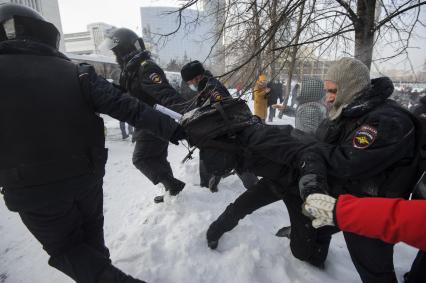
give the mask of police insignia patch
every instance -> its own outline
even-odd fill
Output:
[[[353,146],[358,149],[364,149],[369,147],[375,140],[377,136],[377,132],[376,128],[373,127],[368,125],[364,125],[357,129],[357,130],[353,139]]]
[[[157,73],[152,73],[149,77],[151,81],[157,84],[161,84],[162,83],[161,76]]]
[[[213,93],[214,101],[216,101],[217,102],[222,100],[222,97],[217,91]]]

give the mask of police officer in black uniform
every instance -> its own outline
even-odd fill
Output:
[[[186,82],[191,89],[198,92],[197,96],[194,97],[191,106],[201,107],[207,103],[213,104],[213,103],[232,98],[226,87],[212,75],[210,71],[205,70],[201,62],[195,60],[184,65],[181,71],[182,80]],[[200,187],[208,187],[213,193],[218,191],[217,187],[222,177],[214,174],[214,172],[210,172],[207,170],[206,163],[211,163],[220,162],[220,158],[217,158],[216,152],[209,151],[208,149],[200,149],[200,162],[199,166],[200,176]],[[253,174],[249,172],[244,172],[240,173],[237,173],[246,188],[249,188],[258,181],[257,177]]]
[[[420,149],[420,164],[419,168],[420,172],[426,169],[426,164],[426,100],[426,96],[419,99],[419,104],[409,110],[411,110],[418,120],[419,126],[421,129],[421,137],[418,138]],[[421,250],[420,249],[413,263],[410,271],[404,275],[404,283],[426,282],[426,252]],[[412,195],[412,199],[426,199],[426,175],[423,175],[417,185],[416,183],[416,188]]]
[[[408,197],[416,181],[418,158],[416,150],[416,124],[413,116],[387,97],[393,93],[393,84],[389,78],[381,78],[370,80],[368,68],[358,60],[351,58],[343,58],[331,66],[326,76],[325,87],[328,102],[332,104],[328,119],[323,122],[317,130],[315,146],[303,156],[301,166],[304,176],[297,182],[297,172],[292,173],[288,170],[277,171],[280,167],[263,163],[255,155],[251,166],[259,176],[266,176],[256,186],[240,195],[211,225],[206,233],[209,247],[215,248],[219,239],[224,233],[233,229],[242,218],[259,208],[281,199],[285,202],[290,217],[291,229],[289,235],[292,254],[297,258],[319,267],[324,267],[332,234],[337,231],[332,227],[314,229],[309,218],[302,214],[301,208],[304,198],[315,190],[324,189],[334,197],[345,192],[361,197]],[[343,233],[353,262],[363,282],[397,282],[393,264],[393,245],[382,241],[348,233]],[[243,138],[248,147],[263,143],[270,130],[260,128]],[[272,147],[263,147],[262,155],[272,160],[277,160],[288,145],[288,141],[282,141],[282,148]],[[299,135],[296,131],[296,135],[301,142],[308,142],[309,136]],[[325,161],[326,167],[322,168],[320,160]],[[280,174],[273,175],[274,170]],[[317,172],[313,176],[310,171]]]
[[[56,28],[35,11],[27,7],[14,4],[0,4],[0,122],[0,187],[3,187],[4,199],[9,210],[18,212],[23,222],[50,256],[49,264],[81,283],[143,282],[127,275],[112,265],[108,249],[105,245],[103,231],[103,178],[107,156],[105,145],[103,120],[95,113],[104,113],[157,135],[166,141],[170,139],[176,142],[182,133],[175,122],[128,95],[124,94],[98,75],[90,65],[75,65],[64,55],[58,51],[60,33]]]
[[[121,69],[120,86],[132,95],[152,107],[156,104],[160,104],[177,112],[183,112],[186,107],[186,101],[169,83],[162,69],[151,59],[150,54],[146,49],[142,38],[138,37],[133,31],[125,28],[119,28],[112,34],[111,38],[107,38],[103,43],[101,48],[112,50]],[[176,195],[184,188],[185,183],[175,178],[167,158],[168,152],[168,142],[160,139],[148,132],[141,129],[136,128],[133,137],[136,143],[133,155],[133,164],[154,184],[162,183],[167,191],[172,195]]]

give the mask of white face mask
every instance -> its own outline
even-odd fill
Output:
[[[198,89],[195,85],[191,84],[189,84],[189,88],[194,91],[198,91]]]

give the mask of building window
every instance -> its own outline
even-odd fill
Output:
[[[11,3],[17,4],[24,5],[36,10],[41,13],[41,7],[40,0],[11,0]]]

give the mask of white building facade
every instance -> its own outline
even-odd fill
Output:
[[[67,34],[64,35],[65,49],[66,52],[80,55],[91,54],[99,54],[107,56],[113,56],[111,51],[104,50],[100,50],[99,47],[107,35],[111,33],[116,29],[114,26],[103,23],[92,23],[87,26],[87,31]]]

